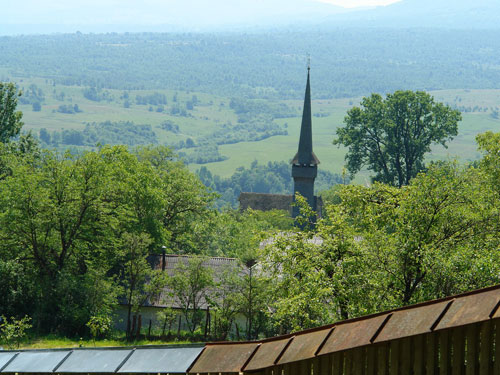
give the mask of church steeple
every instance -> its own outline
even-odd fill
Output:
[[[302,119],[298,151],[291,164],[311,165],[311,164],[315,165],[320,164],[312,149],[312,124],[311,107],[310,84],[310,67],[308,66],[307,82],[306,87]]]
[[[311,105],[310,82],[310,67],[308,63],[307,83],[306,87],[302,120],[301,127],[298,151],[292,161],[292,176],[294,180],[294,194],[299,193],[306,199],[311,208],[315,211],[317,210],[317,197],[314,196],[314,181],[317,175],[317,165],[320,163],[313,151],[312,140],[312,126]],[[299,209],[294,206],[293,213],[293,218],[299,214]]]

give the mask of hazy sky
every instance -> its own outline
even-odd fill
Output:
[[[400,0],[320,0],[320,1],[337,5],[344,7],[349,8],[364,6],[372,6],[387,5],[398,1]]]
[[[0,0],[4,25],[0,25],[0,34],[7,33],[15,28],[7,25],[60,25],[77,30],[82,25],[115,25],[125,27],[133,25],[170,25],[191,28],[222,25],[254,25],[266,23],[272,24],[297,21],[299,18],[311,20],[349,10],[337,7],[351,8],[367,6],[386,5],[399,0],[70,0]],[[21,31],[29,32],[28,28],[20,28]]]

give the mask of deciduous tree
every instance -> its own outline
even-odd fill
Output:
[[[16,111],[17,103],[17,99],[21,94],[13,83],[8,83],[0,82],[0,143],[7,143],[12,138],[18,135],[23,125],[22,118],[22,114],[20,111]]]
[[[355,107],[350,110],[344,120],[345,126],[337,129],[337,137],[333,144],[346,146],[348,150],[346,155],[347,167],[351,174],[357,173],[361,168],[366,167],[375,173],[374,180],[400,187],[404,185],[408,185],[411,179],[424,169],[424,155],[430,151],[432,144],[440,144],[446,147],[446,142],[456,136],[458,129],[457,125],[461,118],[460,112],[440,103],[436,103],[430,95],[424,92],[397,91],[384,98],[377,93],[363,99],[360,107]]]

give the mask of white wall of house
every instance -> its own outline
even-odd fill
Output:
[[[157,332],[162,330],[164,322],[159,320],[158,315],[162,308],[148,306],[150,307],[142,307],[140,312],[142,323],[141,334],[147,334],[148,332],[150,320],[151,320],[152,332]],[[127,327],[127,317],[128,311],[126,305],[119,305],[114,314],[114,327],[116,330],[125,331]],[[172,323],[171,330],[172,334],[176,334],[179,329],[179,322],[181,331],[188,331],[188,327],[180,309],[174,309],[177,314],[176,321]],[[246,319],[241,313],[236,316],[235,322],[239,327],[242,338],[244,337],[246,329]],[[236,328],[234,323],[231,330],[232,335],[236,335]],[[202,332],[205,328],[205,319],[203,319],[202,328]],[[167,324],[166,333],[168,333],[169,328]]]

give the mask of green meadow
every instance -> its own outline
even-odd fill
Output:
[[[196,140],[201,137],[206,137],[229,122],[237,124],[237,116],[229,105],[231,98],[218,96],[199,92],[187,92],[167,90],[128,90],[130,108],[124,108],[123,90],[106,90],[112,99],[97,102],[86,99],[83,95],[83,87],[77,86],[53,85],[52,81],[41,78],[17,78],[13,80],[25,91],[32,83],[43,90],[45,98],[40,112],[33,112],[31,104],[18,105],[24,116],[25,130],[31,130],[36,134],[43,128],[52,131],[67,129],[83,130],[87,123],[110,121],[131,121],[137,124],[147,124],[152,126],[160,144],[172,145],[189,138]],[[459,127],[459,135],[449,143],[449,148],[435,147],[429,156],[429,160],[456,158],[464,162],[478,159],[480,155],[476,148],[475,139],[476,134],[489,130],[500,131],[500,119],[494,117],[500,103],[500,90],[441,90],[432,92],[436,99],[463,110],[463,119]],[[230,176],[238,167],[249,166],[255,159],[259,162],[290,160],[296,151],[300,128],[302,101],[296,100],[288,100],[283,102],[296,113],[295,117],[275,119],[276,123],[286,128],[288,135],[273,136],[259,141],[219,145],[219,153],[229,158],[223,161],[204,164],[211,172],[224,177]],[[313,100],[312,107],[314,116],[313,120],[314,150],[321,162],[321,168],[336,173],[342,173],[345,150],[332,145],[337,127],[341,126],[345,115],[349,108],[359,103],[360,98],[347,99]],[[148,95],[158,93],[166,96],[167,102],[162,112],[157,112],[158,106],[137,105],[134,97]],[[186,102],[190,100],[196,95],[198,103],[192,110],[188,110],[184,116],[171,114],[170,110],[174,106],[185,108]],[[73,105],[77,104],[82,112],[73,114],[60,113],[57,110],[60,105]],[[170,121],[179,126],[179,132],[173,132],[162,129],[161,124],[166,121]],[[192,163],[189,167],[194,171],[202,165]],[[194,149],[181,149],[180,152],[191,153]],[[356,179],[360,182],[366,178],[362,175]],[[61,101],[62,91],[65,97]]]

